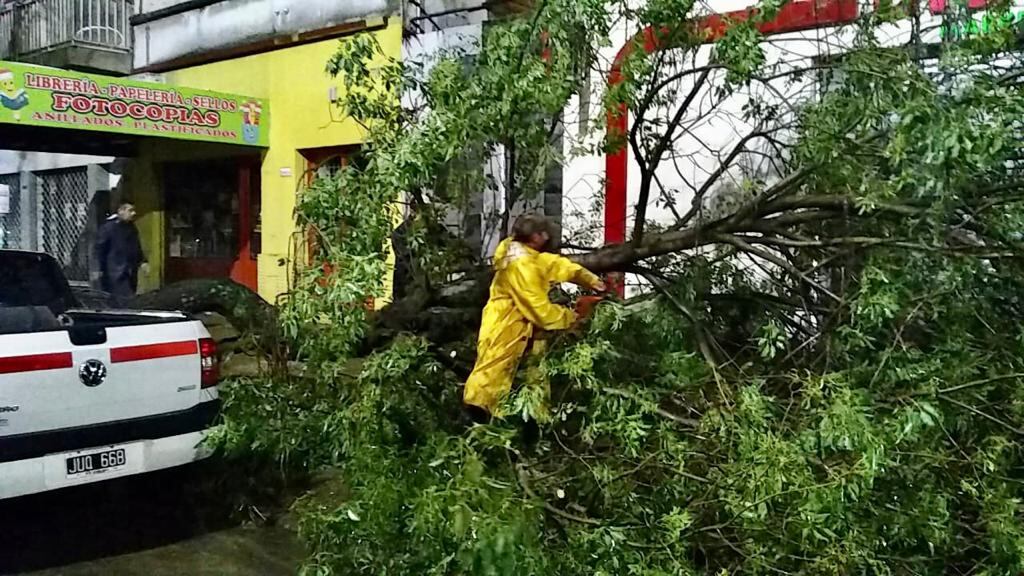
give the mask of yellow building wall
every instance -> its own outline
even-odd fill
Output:
[[[364,140],[365,132],[355,121],[344,119],[330,100],[330,89],[335,86],[341,92],[341,85],[325,72],[326,62],[336,51],[343,37],[165,73],[167,84],[219,91],[268,99],[270,108],[269,148],[265,152],[262,164],[262,251],[258,261],[260,294],[271,302],[288,290],[296,227],[294,216],[296,196],[305,180],[306,163],[299,150],[358,144]],[[158,191],[154,162],[183,159],[200,148],[191,143],[183,149],[160,140],[142,153],[136,175],[127,175],[125,189],[137,196],[136,200],[145,212],[139,222],[140,233],[151,248],[146,251],[163,253],[163,216],[159,202],[160,194],[146,191]],[[400,19],[391,19],[389,24],[373,31],[385,55],[399,59],[401,52],[402,29]],[[153,265],[152,277],[139,279],[143,289],[159,286],[159,265]],[[389,274],[387,291],[391,292]]]

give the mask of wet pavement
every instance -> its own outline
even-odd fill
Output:
[[[292,533],[280,528],[240,525],[230,512],[230,508],[201,503],[195,488],[203,484],[201,468],[188,467],[0,502],[0,573],[39,576],[193,576],[232,576],[237,575],[282,576],[295,574],[303,551]]]

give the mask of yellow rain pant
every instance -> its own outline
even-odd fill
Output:
[[[499,246],[494,257],[495,276],[490,289],[489,301],[484,309],[478,341],[478,355],[474,370],[465,384],[464,403],[482,408],[495,415],[500,402],[510,392],[517,367],[536,330],[550,331],[567,329],[576,321],[576,315],[571,309],[551,303],[547,294],[554,284],[571,282],[588,287],[595,287],[600,279],[581,266],[562,256],[539,252],[521,243],[506,238]]]

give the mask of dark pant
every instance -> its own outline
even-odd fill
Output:
[[[485,409],[471,405],[464,405],[463,408],[465,417],[472,423],[481,424],[488,424],[491,420],[491,416]]]
[[[124,307],[135,297],[137,290],[137,278],[131,276],[118,279],[112,279],[105,275],[102,282],[104,291],[108,292],[110,296],[110,304],[116,308]]]
[[[534,419],[530,418],[522,422],[520,426],[520,430],[523,443],[525,449],[530,450],[535,446],[540,437],[540,427]],[[476,424],[489,424],[493,418],[485,409],[470,405],[463,405],[463,417],[469,426]]]

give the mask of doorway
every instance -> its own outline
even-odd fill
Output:
[[[200,278],[229,278],[256,291],[258,287],[258,269],[257,260],[260,249],[261,180],[259,159],[247,157],[184,163],[164,164],[162,182],[165,201],[165,280],[169,282]]]
[[[341,170],[349,165],[353,165],[361,169],[365,167],[365,158],[360,154],[361,146],[351,145],[299,150],[306,163],[304,174],[304,184],[308,186],[312,185],[315,179],[333,177]],[[329,262],[315,263],[315,255],[317,238],[312,228],[305,230],[306,254],[308,265],[321,266],[327,277],[335,273],[334,266]],[[375,306],[375,301],[371,296],[365,303],[367,309],[373,310]]]

